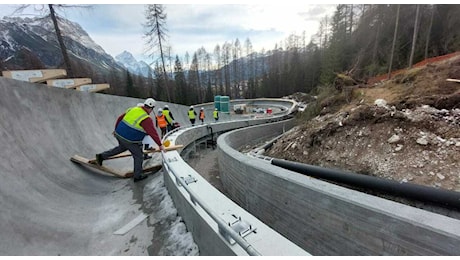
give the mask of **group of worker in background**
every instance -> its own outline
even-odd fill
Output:
[[[174,117],[167,104],[163,108],[158,108],[157,112],[155,116],[156,120],[156,125],[161,131],[161,139],[154,126],[153,120],[150,116],[156,106],[156,101],[152,98],[147,98],[144,103],[140,103],[136,106],[128,109],[118,117],[115,126],[113,133],[118,142],[118,146],[100,153],[96,154],[96,164],[102,166],[103,161],[110,157],[121,153],[127,150],[131,151],[134,161],[133,181],[138,182],[148,177],[142,173],[142,160],[152,158],[143,152],[142,146],[144,143],[144,150],[149,150],[154,142],[158,146],[160,151],[166,151],[161,141],[168,131],[172,131],[176,126]],[[194,106],[189,107],[188,116],[193,127],[195,125],[195,121],[197,114],[194,110]],[[199,118],[202,124],[204,124],[205,115],[203,106],[200,110]],[[213,117],[216,123],[219,118],[219,114],[217,108],[213,112]]]
[[[187,114],[192,126],[195,126],[195,123],[197,115],[196,111],[194,110],[194,106],[190,106],[190,107]],[[201,124],[204,124],[205,114],[204,109],[205,108],[201,107],[198,117],[201,122]],[[219,117],[218,109],[216,107],[213,112],[213,117],[216,123],[218,121]]]

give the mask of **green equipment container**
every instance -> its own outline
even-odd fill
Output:
[[[230,109],[230,100],[229,96],[221,96],[220,99],[220,111],[224,113],[229,113]]]

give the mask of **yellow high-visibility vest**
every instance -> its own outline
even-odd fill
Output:
[[[194,110],[189,110],[188,113],[188,117],[191,119],[195,119],[195,114]]]
[[[162,112],[165,117],[166,117],[166,121],[170,124],[172,124],[172,120],[173,121],[170,115],[170,111],[168,109],[164,109]]]
[[[140,107],[134,107],[127,110],[125,116],[124,116],[122,121],[124,121],[127,125],[140,131],[145,132],[140,123],[149,116],[145,111],[145,110]]]

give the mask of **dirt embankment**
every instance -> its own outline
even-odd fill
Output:
[[[334,111],[328,110],[326,106],[322,108],[323,114],[305,122],[299,116],[299,125],[276,143],[266,154],[268,156],[336,169],[386,178],[400,182],[408,182],[460,192],[460,83],[446,81],[447,78],[460,79],[460,56],[449,57],[445,60],[426,64],[401,73],[384,82],[351,89],[350,98],[344,105]]]

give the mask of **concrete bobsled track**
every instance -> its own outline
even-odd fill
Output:
[[[132,179],[122,179],[89,170],[70,161],[70,157],[76,154],[91,158],[97,153],[111,148],[117,144],[112,135],[115,119],[129,107],[143,101],[139,99],[53,88],[40,84],[33,84],[0,77],[0,255],[190,255],[198,252],[190,233],[185,232],[185,226],[177,214],[163,182],[162,172],[154,173],[144,181],[134,184]],[[171,110],[187,111],[187,107],[170,104]],[[175,113],[176,121],[186,122],[184,113]],[[176,226],[162,229],[165,223]],[[159,107],[166,103],[158,102]]]

